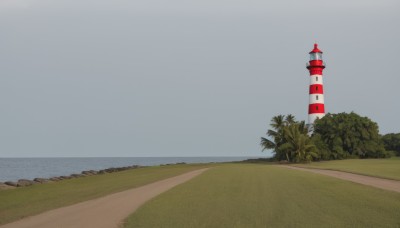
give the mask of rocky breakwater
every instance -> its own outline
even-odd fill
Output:
[[[13,189],[13,188],[30,186],[32,185],[48,183],[53,182],[61,181],[66,179],[81,178],[89,176],[98,175],[117,172],[145,167],[145,166],[132,165],[132,166],[121,167],[115,168],[109,168],[97,171],[95,170],[91,170],[83,171],[79,174],[72,174],[68,176],[62,176],[47,178],[35,178],[32,180],[24,179],[20,179],[17,181],[9,181],[3,182],[5,183],[0,182],[0,190]]]

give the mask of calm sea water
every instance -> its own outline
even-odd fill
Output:
[[[134,165],[149,166],[181,162],[190,163],[228,162],[229,161],[239,161],[247,159],[252,157],[122,157],[108,158],[101,157],[97,158],[0,158],[0,182],[11,181],[15,181],[19,179],[32,179],[37,177],[48,178],[56,176],[67,175],[75,173],[79,173],[85,170],[97,170],[115,167],[120,167]]]

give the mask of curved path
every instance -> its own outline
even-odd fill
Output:
[[[41,214],[25,218],[21,220],[0,226],[2,228],[70,228],[85,227],[108,228],[116,228],[121,226],[124,219],[132,213],[148,200],[174,187],[191,179],[207,170],[208,168],[193,171],[177,176],[159,181],[136,188],[108,195],[103,197],[48,211]]]
[[[304,168],[292,166],[284,165],[280,165],[280,166],[291,169],[300,170],[306,171],[314,173],[321,174],[341,179],[370,186],[387,190],[398,192],[400,193],[400,181],[386,179],[368,176],[350,173],[346,172],[330,170],[319,169],[309,168]]]

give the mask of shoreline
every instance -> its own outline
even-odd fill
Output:
[[[107,169],[111,167],[122,167],[134,165],[143,166],[155,166],[165,164],[173,164],[183,162],[190,164],[214,162],[242,161],[254,157],[246,156],[219,157],[213,156],[215,157],[77,157],[59,158],[55,157],[51,158],[0,158],[0,182],[13,181],[17,181],[20,179],[27,179],[32,180],[39,177],[48,179],[52,177],[62,176],[66,176],[88,170],[98,170]]]
[[[49,178],[36,177],[32,180],[28,179],[20,179],[16,181],[12,181],[0,182],[0,190],[15,189],[13,188],[25,187],[37,184],[41,184],[53,182],[58,182],[64,180],[84,177],[96,175],[101,175],[109,173],[113,173],[118,172],[142,168],[150,167],[152,166],[146,166],[132,165],[130,166],[116,167],[112,167],[104,169],[98,170],[85,170],[78,174],[74,173],[69,175],[56,176]],[[184,165],[188,163],[182,162],[174,163],[163,164],[157,165],[159,166],[180,165]],[[212,163],[214,162],[209,162]],[[203,163],[206,164],[208,163]]]

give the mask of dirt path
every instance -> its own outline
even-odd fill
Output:
[[[400,192],[400,181],[386,179],[368,176],[356,174],[345,172],[330,170],[317,169],[311,168],[303,168],[285,165],[281,165],[279,166],[291,169],[307,171],[309,172],[321,174],[345,180],[370,186],[387,190],[398,192]]]
[[[34,216],[28,217],[18,221],[1,226],[1,228],[78,228],[82,227],[89,228],[116,228],[122,225],[122,221],[147,201],[156,196],[180,184],[185,182],[202,173],[209,168],[197,170],[174,177],[122,192],[116,193],[92,200],[83,202],[73,205],[56,209]]]

